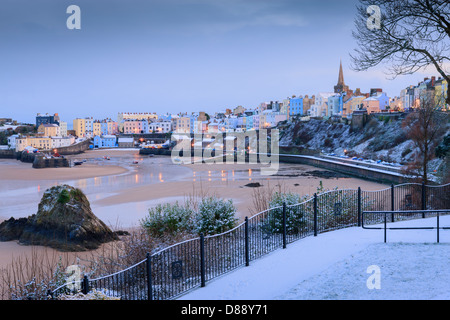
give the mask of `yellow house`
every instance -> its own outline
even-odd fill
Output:
[[[78,118],[73,120],[73,129],[78,137],[84,137],[86,134],[86,119],[85,119]]]
[[[150,113],[146,112],[140,113],[136,113],[120,112],[122,113],[118,113],[118,122],[121,122],[125,120],[142,120],[155,121],[158,119],[158,115],[155,113]]]
[[[434,89],[435,95],[435,99],[436,105],[448,110],[449,106],[446,103],[448,84],[448,82],[441,78],[436,81]]]
[[[52,139],[49,137],[22,137],[19,142],[19,143],[16,144],[16,151],[22,151],[28,146],[38,149],[43,150],[50,150],[52,147]]]
[[[188,117],[181,117],[174,120],[174,128],[177,133],[190,133],[190,118]]]
[[[42,124],[38,127],[38,131],[37,129],[39,135],[48,137],[55,136],[60,136],[60,129],[58,125],[54,124],[49,124],[45,123],[47,124]]]
[[[28,141],[29,145],[35,148],[45,150],[50,150],[52,147],[52,139],[49,137],[31,137],[33,138],[28,138]]]
[[[101,126],[101,122],[99,121],[94,121],[93,124],[93,136],[101,136],[102,134]]]
[[[355,110],[358,110],[361,105],[362,107],[362,103],[366,98],[366,96],[353,96],[343,104],[343,115],[348,115],[352,114]]]

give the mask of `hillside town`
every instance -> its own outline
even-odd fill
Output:
[[[152,143],[149,141],[140,141],[135,135],[152,134],[156,133],[169,135],[174,132],[188,134],[211,134],[237,132],[274,128],[282,122],[305,121],[335,117],[351,119],[354,113],[395,113],[409,112],[418,107],[420,96],[425,93],[433,95],[438,108],[448,111],[450,106],[445,103],[449,84],[444,78],[432,76],[415,85],[411,85],[400,92],[398,96],[389,97],[382,88],[373,88],[368,92],[361,92],[360,88],[352,89],[345,83],[342,62],[339,67],[338,80],[332,91],[288,97],[284,99],[260,103],[256,108],[246,108],[239,106],[231,109],[219,110],[212,115],[204,111],[173,114],[160,114],[149,112],[119,112],[116,118],[95,119],[91,117],[81,117],[72,120],[72,129],[68,129],[68,122],[62,120],[58,114],[37,114],[34,130],[16,131],[21,125],[12,119],[4,118],[0,119],[0,132],[4,135],[3,147],[20,152],[24,150],[52,150],[69,146],[87,139],[92,139],[94,148],[134,147],[140,144]]]

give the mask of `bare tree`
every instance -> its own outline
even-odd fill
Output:
[[[434,95],[434,91],[423,93],[420,97],[420,102],[419,107],[414,112],[409,114],[402,123],[403,128],[407,137],[412,140],[415,146],[419,152],[416,153],[414,161],[408,165],[405,172],[420,178],[424,183],[428,183],[429,179],[428,170],[428,164],[435,156],[435,149],[441,140],[446,131],[448,123],[448,114],[441,112]]]
[[[450,76],[444,65],[450,63],[450,0],[359,0],[355,22],[356,29],[352,33],[357,43],[359,48],[355,49],[356,54],[351,56],[353,69],[357,71],[363,71],[383,63],[389,64],[389,72],[394,78],[399,75],[411,74],[432,65],[442,77],[450,84]],[[380,18],[372,28],[369,24],[374,15],[373,6],[377,6],[381,14]],[[450,85],[447,92],[446,102],[450,105]]]

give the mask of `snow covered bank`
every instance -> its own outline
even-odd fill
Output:
[[[259,300],[294,299],[298,300],[309,299],[362,299],[366,300],[375,299],[450,299],[450,230],[440,230],[440,243],[436,244],[436,230],[388,230],[387,243],[383,243],[383,230],[369,230],[353,227],[306,238],[288,245],[287,250],[280,249],[259,260],[252,261],[249,267],[243,267],[231,273],[206,283],[206,287],[197,289],[181,297],[180,300]],[[372,273],[367,273],[367,268],[374,265],[380,268],[380,289],[368,289],[367,282]],[[397,222],[394,226],[436,226],[436,217],[411,221]],[[440,217],[440,226],[450,227],[450,216]]]

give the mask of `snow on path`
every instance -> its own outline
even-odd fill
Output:
[[[450,299],[450,230],[440,230],[440,244],[436,243],[436,230],[387,230],[387,244],[384,243],[383,230],[370,230],[354,227],[321,234],[316,237],[309,237],[287,245],[287,249],[280,249],[260,259],[251,262],[249,267],[244,267],[206,283],[206,287],[196,289],[179,298],[181,300],[301,300],[316,299],[320,300],[331,299],[339,300],[352,299],[372,300],[395,299],[407,300],[418,299]],[[372,273],[367,273],[367,268],[373,265],[380,267],[380,289],[368,289],[367,282]],[[436,226],[436,217],[396,223],[389,226]],[[440,226],[450,227],[450,216],[440,217]]]

